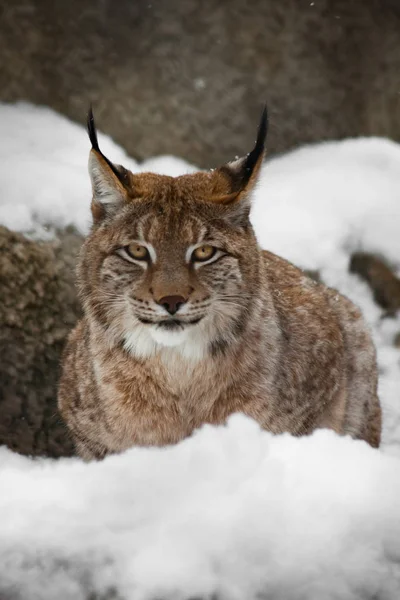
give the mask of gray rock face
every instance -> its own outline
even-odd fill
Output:
[[[61,352],[67,335],[78,317],[79,309],[74,286],[75,278],[74,268],[77,253],[82,239],[72,232],[64,232],[59,240],[43,243],[31,241],[0,226],[0,445],[5,444],[12,449],[24,454],[54,456],[71,455],[73,448],[65,427],[57,413],[56,394]]]
[[[378,305],[385,309],[388,315],[395,315],[400,308],[400,280],[396,275],[393,268],[387,262],[384,258],[373,254],[362,252],[356,252],[351,257],[349,268],[350,272],[357,274],[368,283],[373,293],[374,299]]]
[[[164,153],[176,154],[202,167],[215,166],[247,151],[253,142],[261,104],[267,99],[270,109],[269,152],[280,152],[305,142],[346,136],[374,134],[400,138],[398,75],[400,71],[400,3],[396,0],[260,0],[244,1],[198,0],[71,0],[67,2],[48,0],[0,0],[0,99],[7,101],[23,99],[50,106],[79,122],[84,121],[89,102],[93,102],[99,127],[124,146],[131,155],[141,159]]]

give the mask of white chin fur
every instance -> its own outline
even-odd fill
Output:
[[[133,355],[139,358],[147,358],[158,354],[162,357],[171,357],[171,353],[193,361],[201,360],[205,356],[208,343],[208,337],[203,329],[199,324],[175,331],[164,330],[155,326],[138,324],[130,332],[125,335],[124,348]]]
[[[188,340],[190,331],[186,328],[185,329],[171,330],[165,330],[158,327],[150,327],[150,335],[156,343],[162,346],[171,347],[175,347],[180,345]]]

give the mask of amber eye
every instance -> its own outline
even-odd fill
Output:
[[[206,261],[213,257],[217,251],[218,250],[214,247],[210,245],[203,245],[205,246],[200,246],[195,249],[192,254],[192,260],[195,261],[199,262]]]
[[[126,249],[127,253],[133,258],[137,260],[148,260],[149,258],[149,254],[148,250],[145,246],[135,243],[133,243],[126,247]]]

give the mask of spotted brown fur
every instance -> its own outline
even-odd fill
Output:
[[[133,174],[124,170],[123,183],[97,146],[91,151],[90,170],[93,186],[93,228],[82,249],[78,273],[78,284],[85,316],[71,334],[64,355],[59,392],[59,408],[75,440],[78,452],[86,459],[101,458],[111,452],[120,452],[134,445],[166,445],[181,441],[204,423],[222,424],[233,412],[241,412],[257,420],[263,428],[274,433],[308,434],[323,426],[379,446],[382,416],[377,393],[376,353],[367,327],[357,307],[336,291],[309,279],[300,269],[269,252],[261,252],[248,218],[251,194],[262,160],[262,149],[253,163],[251,173],[240,173],[247,160],[240,159],[214,171],[172,178],[151,173]],[[174,334],[174,325],[160,332],[163,313],[158,299],[174,295],[185,299],[183,312],[177,316],[189,324]],[[217,246],[222,252],[213,263],[197,266],[186,259],[191,245],[203,242]],[[133,241],[150,245],[155,258],[143,265],[124,259],[118,252]]]

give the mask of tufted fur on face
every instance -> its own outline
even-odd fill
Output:
[[[263,159],[267,129],[267,114],[264,108],[254,148],[248,155],[209,172],[200,172],[175,178],[151,173],[133,173],[118,165],[114,165],[100,150],[92,110],[88,117],[88,131],[92,146],[89,159],[89,171],[93,192],[92,204],[93,228],[83,247],[79,270],[79,288],[86,316],[105,329],[109,335],[134,355],[141,358],[153,355],[161,349],[173,348],[187,359],[198,360],[239,335],[257,297],[259,288],[260,252],[249,218],[252,194]]]

